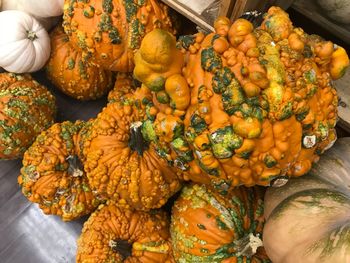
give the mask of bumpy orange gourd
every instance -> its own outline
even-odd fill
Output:
[[[216,189],[223,190],[242,184],[249,186],[257,184],[268,185],[273,179],[283,176],[299,176],[305,174],[323,151],[332,145],[336,138],[334,127],[337,119],[337,95],[330,78],[337,78],[341,76],[348,64],[348,57],[341,47],[334,47],[332,43],[314,35],[308,35],[300,28],[294,28],[287,14],[281,8],[271,7],[266,15],[261,27],[255,30],[248,20],[240,19],[231,24],[222,17],[215,25],[216,32],[206,35],[202,33],[180,37],[177,46],[183,54],[181,59],[177,58],[179,51],[169,44],[171,37],[163,38],[156,46],[165,46],[161,53],[163,57],[172,58],[173,63],[163,63],[161,59],[156,60],[157,52],[148,52],[147,61],[158,61],[159,72],[167,72],[174,65],[173,73],[163,76],[156,89],[151,81],[154,71],[150,70],[143,74],[139,74],[139,66],[143,67],[144,61],[136,59],[134,76],[153,92],[153,103],[157,110],[152,122],[154,136],[147,136],[163,158],[187,173],[188,178],[201,183],[211,183]],[[146,35],[135,58],[144,52],[143,48],[153,44]],[[162,30],[162,35],[170,34]]]
[[[145,34],[155,28],[162,28],[174,32],[171,21],[168,15],[168,10],[166,6],[156,0],[148,0],[140,1],[128,0],[124,1],[110,0],[104,0],[76,1],[66,0],[64,7],[64,20],[63,24],[65,31],[69,36],[75,48],[83,52],[83,57],[91,62],[101,65],[103,68],[114,71],[129,72],[133,70],[133,54],[134,50],[139,48],[140,43]]]
[[[141,88],[135,91],[124,85],[125,90],[122,92],[120,87],[119,99],[109,103],[96,118],[91,128],[91,135],[87,138],[83,148],[86,160],[84,165],[91,187],[99,193],[103,198],[113,200],[120,206],[131,207],[141,210],[148,210],[162,206],[181,186],[179,175],[180,177],[181,173],[176,171],[176,169],[169,167],[165,160],[158,156],[156,152],[152,147],[148,147],[148,143],[142,138],[143,123],[147,115],[154,114],[155,108],[149,105],[151,96],[147,88]]]
[[[51,45],[51,51],[50,58],[46,66],[46,74],[50,81],[60,90],[69,96],[81,100],[91,100],[96,99],[106,94],[113,87],[113,79],[112,72],[105,70],[100,66],[91,64],[83,60],[81,52],[76,51],[70,43],[68,37],[64,32],[62,27],[58,26],[50,33]]]
[[[46,88],[31,78],[31,75],[18,75],[10,73],[0,73],[0,159],[12,159],[21,157],[25,151],[31,144],[39,133],[53,124],[56,111],[55,98]]]
[[[83,126],[91,124],[78,121],[74,123],[67,121],[55,124],[38,136],[32,146],[25,152],[23,160],[23,166],[18,181],[22,189],[23,194],[31,201],[38,204],[45,214],[51,214],[60,216],[65,221],[69,221],[90,213],[97,207],[100,201],[94,194],[89,186],[81,161],[83,159],[81,145],[81,140],[86,136],[88,128]]]
[[[172,211],[172,217],[170,230],[172,239],[172,244],[175,258],[177,262],[186,262],[207,263],[211,262],[220,263],[239,262],[266,263],[270,262],[266,255],[262,245],[261,239],[264,220],[263,215],[263,192],[258,188],[250,188],[240,187],[222,195],[215,191],[211,191],[203,185],[190,185],[184,187],[180,196],[175,202]]]
[[[80,237],[78,240],[78,245],[76,263],[95,263],[116,262],[135,263],[139,262],[146,263],[170,263],[175,262],[172,255],[171,245],[169,241],[170,236],[168,219],[164,212],[155,210],[149,213],[119,208],[112,203],[105,205],[101,205],[97,211],[95,211],[85,223]]]

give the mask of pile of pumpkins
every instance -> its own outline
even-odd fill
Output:
[[[24,158],[18,181],[24,195],[32,202],[38,203],[44,213],[59,216],[66,222],[90,214],[78,242],[76,262],[272,262],[346,262],[350,261],[349,193],[350,139],[341,139],[319,160],[321,155],[335,144],[338,97],[332,81],[343,76],[350,60],[343,48],[293,26],[287,13],[277,7],[271,7],[256,28],[248,20],[240,19],[233,22],[220,16],[214,24],[215,32],[175,37],[176,28],[167,6],[155,0],[105,0],[25,1],[2,1],[3,10],[12,3],[17,11],[0,11],[0,34],[7,37],[0,39],[0,66],[9,72],[0,74],[0,159]],[[96,118],[86,121],[54,123],[55,100],[48,90],[26,74],[43,68],[54,85],[69,96],[81,100],[92,100],[108,94],[108,103]],[[49,35],[37,19],[59,16],[63,13],[63,18]],[[182,191],[172,207],[171,220],[161,208],[178,191]]]

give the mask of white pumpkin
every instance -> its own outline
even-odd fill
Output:
[[[59,16],[63,14],[63,12],[64,0],[2,0],[3,4],[2,5],[2,10],[19,10],[28,13],[37,17],[48,17]]]
[[[50,42],[49,35],[40,23],[36,19],[21,11],[13,10],[0,12],[0,67],[1,67],[10,72],[19,73],[32,72],[40,70],[44,66],[50,55]]]

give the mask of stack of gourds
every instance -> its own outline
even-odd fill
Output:
[[[289,177],[298,177],[308,173],[321,154],[333,145],[336,139],[335,126],[337,118],[337,93],[331,82],[343,76],[350,61],[344,49],[315,35],[309,35],[300,28],[294,28],[286,12],[277,7],[271,7],[265,15],[262,24],[256,28],[247,20],[241,18],[233,22],[221,17],[214,24],[215,32],[206,35],[201,32],[175,38],[175,30],[166,6],[154,0],[132,1],[98,0],[82,1],[65,0],[63,22],[50,33],[51,51],[46,67],[47,77],[60,89],[74,98],[85,100],[98,98],[114,87],[108,98],[109,102],[97,117],[86,122],[81,121],[56,123],[41,133],[24,153],[22,170],[18,180],[24,195],[31,201],[37,203],[46,214],[58,215],[67,221],[92,213],[85,225],[78,241],[77,262],[270,262],[270,258],[275,262],[345,262],[350,256],[348,222],[349,191],[329,183],[331,176],[324,178],[308,175],[299,179],[292,179],[284,186]],[[317,216],[317,226],[326,222],[328,228],[314,238],[298,236],[295,243],[292,226],[297,231],[315,231],[302,223],[307,212]],[[159,210],[182,187],[182,191],[172,208],[171,225],[166,214]],[[274,185],[267,193],[264,217],[264,186]],[[313,172],[318,175],[326,165],[321,162]],[[348,162],[341,154],[336,160]],[[267,223],[262,237],[265,217]]]

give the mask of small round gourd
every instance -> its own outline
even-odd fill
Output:
[[[28,147],[32,144],[38,134],[49,127],[53,123],[56,111],[55,97],[43,86],[31,78],[31,75],[20,75],[9,73],[0,73],[0,159],[11,159],[20,158]]]
[[[23,166],[18,181],[22,188],[22,192],[30,201],[38,204],[45,214],[51,214],[60,216],[65,221],[69,221],[90,213],[95,210],[100,202],[98,198],[92,191],[89,185],[84,171],[82,162],[84,159],[81,148],[89,127],[90,123],[86,123],[78,121],[74,123],[67,121],[55,124],[38,136],[32,146],[25,152],[23,160]]]
[[[103,1],[99,0],[81,1],[78,3],[74,1],[66,0],[64,8],[63,25],[65,30],[76,49],[83,52],[83,58],[104,68],[111,71],[130,72],[133,70],[134,64],[133,60],[134,50],[138,49],[141,41],[145,34],[155,28],[162,28],[174,32],[168,13],[168,7],[159,1],[155,0],[150,0],[138,1],[128,0],[124,1],[110,0]]]
[[[112,200],[118,205],[139,210],[148,211],[151,209],[158,208],[165,204],[168,199],[181,188],[182,173],[174,168],[168,166],[168,163],[158,155],[155,149],[149,146],[148,142],[144,139],[142,134],[147,127],[145,123],[146,115],[152,113],[155,109],[149,106],[151,95],[147,88],[141,88],[134,90],[129,86],[122,86],[119,90],[118,97],[112,100],[98,115],[91,127],[91,134],[86,139],[83,149],[84,155],[86,159],[84,166],[91,186],[102,198]]]
[[[62,27],[58,26],[50,33],[51,43],[51,52],[49,60],[46,66],[46,74],[49,80],[61,91],[71,97],[81,100],[91,100],[99,98],[106,94],[113,87],[113,77],[112,72],[105,70],[99,66],[91,64],[83,60],[81,52],[75,50],[69,41],[68,37],[64,32]]]

